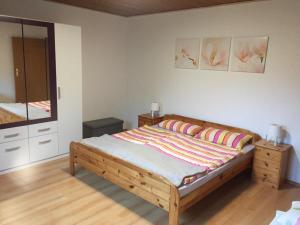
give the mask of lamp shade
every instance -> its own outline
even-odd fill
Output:
[[[151,111],[159,111],[159,104],[157,103],[152,103],[151,106]]]
[[[280,138],[281,134],[281,127],[277,124],[270,124],[268,132],[268,140],[275,141],[276,141]]]

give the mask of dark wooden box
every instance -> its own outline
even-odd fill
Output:
[[[105,119],[100,119],[96,120],[83,122],[83,138],[93,137],[97,137],[102,135],[105,134],[111,134],[118,133],[123,131],[123,121],[119,119],[115,118],[103,118]]]

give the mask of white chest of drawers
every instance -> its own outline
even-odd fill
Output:
[[[49,122],[19,127],[11,128],[0,130],[0,171],[2,171],[42,160],[48,159],[57,156],[59,153],[58,148],[58,144],[57,121],[52,121],[54,122]]]

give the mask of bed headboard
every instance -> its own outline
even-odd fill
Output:
[[[223,129],[234,132],[238,132],[248,134],[252,136],[253,136],[253,138],[251,142],[251,144],[253,144],[262,138],[257,134],[248,130],[231,126],[211,122],[183,116],[174,114],[167,114],[164,116],[164,120],[170,120],[170,119],[174,120],[178,120],[198,125],[206,128],[207,127],[213,127],[221,129]]]

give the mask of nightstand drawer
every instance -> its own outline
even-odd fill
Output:
[[[258,167],[268,171],[272,171],[278,173],[280,169],[280,163],[275,161],[263,159],[257,158],[254,160],[254,164],[253,164],[255,168]]]
[[[147,125],[142,121],[138,121],[138,127],[143,127],[141,126]]]
[[[253,178],[257,181],[266,182],[274,184],[278,186],[279,184],[280,178],[278,173],[277,172],[269,171],[263,168],[258,167],[254,167],[253,170]]]
[[[147,125],[151,126],[152,125],[152,121],[148,120],[139,120],[138,125],[139,127]]]
[[[259,147],[257,147],[255,151],[255,157],[254,155],[255,160],[257,159],[264,160],[280,162],[281,160],[281,153],[277,151],[273,150],[265,149],[263,149]]]

